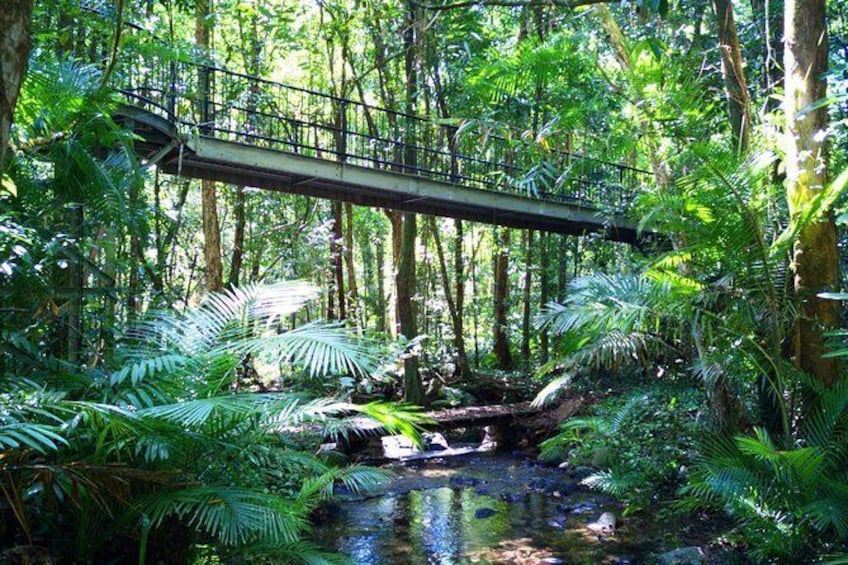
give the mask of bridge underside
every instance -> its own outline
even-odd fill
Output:
[[[546,201],[505,192],[488,191],[440,182],[387,170],[370,169],[334,161],[313,158],[261,147],[199,135],[182,142],[172,124],[158,116],[136,108],[124,107],[120,112],[139,137],[135,147],[143,157],[155,160],[163,171],[174,174],[370,206],[401,210],[513,227],[567,234],[599,233],[609,240],[638,244],[646,235],[638,233],[635,225],[574,204]]]

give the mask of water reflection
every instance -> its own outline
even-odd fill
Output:
[[[336,516],[316,532],[327,547],[347,555],[355,564],[424,563],[430,564],[485,563],[626,563],[652,550],[651,541],[644,536],[637,544],[625,530],[610,538],[588,535],[584,527],[604,510],[617,510],[610,500],[580,491],[572,480],[559,470],[539,467],[503,456],[492,455],[459,462],[430,463],[419,468],[399,467],[399,476],[382,495],[342,503]],[[433,473],[434,468],[449,472]]]

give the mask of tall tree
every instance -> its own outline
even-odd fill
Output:
[[[744,62],[737,32],[732,0],[712,0],[717,25],[722,74],[724,79],[727,109],[735,148],[740,152],[745,152],[749,145],[751,123],[749,95],[744,69]]]
[[[545,308],[549,301],[550,288],[549,279],[549,259],[551,234],[548,232],[540,232],[540,307]],[[540,338],[539,342],[541,351],[541,361],[544,363],[548,361],[549,353],[549,331],[546,325],[540,332]]]
[[[415,213],[407,212],[403,214],[401,245],[397,267],[397,275],[396,279],[398,314],[400,329],[400,333],[408,339],[412,339],[418,336],[417,321],[417,311],[414,299],[417,287],[416,274],[415,247],[417,230]],[[410,403],[422,405],[425,401],[424,391],[419,372],[419,365],[417,355],[408,355],[404,362],[404,400]]]
[[[798,220],[827,185],[827,149],[826,145],[827,107],[813,105],[824,100],[826,93],[825,73],[828,67],[828,48],[826,18],[826,0],[786,0],[784,18],[785,117],[786,191],[791,219]],[[819,298],[817,293],[834,290],[838,285],[839,258],[834,219],[829,209],[819,216],[804,224],[799,233],[793,249],[794,287],[798,313],[795,329],[794,349],[797,366],[827,385],[836,382],[838,375],[834,359],[823,358],[825,332],[835,329],[839,322],[839,302]]]
[[[457,362],[457,374],[464,378],[470,377],[471,373],[466,352],[461,318],[462,314],[458,302],[455,298],[451,288],[444,251],[435,217],[429,216],[430,225],[434,240],[445,297],[452,324]],[[456,294],[461,297],[461,292]],[[462,284],[461,280],[456,284]]]
[[[495,227],[496,249],[494,259],[494,343],[493,348],[498,368],[504,370],[510,370],[514,368],[514,360],[511,350],[508,331],[508,300],[509,296],[508,279],[510,232],[506,227]]]
[[[417,311],[413,300],[417,287],[415,249],[417,230],[416,213],[404,212],[402,216],[402,232],[400,252],[397,267],[397,292],[398,314],[401,334],[410,339],[417,337]],[[406,10],[405,28],[403,33],[406,86],[407,84],[405,109],[408,116],[415,111],[418,94],[418,57],[416,36],[419,23],[417,3],[409,0],[405,4]],[[423,404],[425,400],[423,387],[420,376],[418,358],[414,355],[408,355],[404,363],[404,400],[414,404]],[[409,170],[415,170],[417,163],[417,155],[415,149],[415,120],[409,119],[406,125],[404,165]]]
[[[2,179],[6,151],[9,145],[11,128],[15,108],[27,67],[31,43],[32,0],[4,0],[0,6],[0,41],[0,179]]]
[[[525,366],[529,367],[531,351],[530,350],[530,332],[531,326],[530,322],[531,314],[532,254],[532,250],[534,242],[534,230],[525,230],[523,234],[525,260],[524,269],[523,292],[522,325],[522,333],[521,352],[522,360]]]
[[[206,282],[207,291],[220,291],[223,287],[223,267],[221,245],[220,227],[218,217],[217,194],[215,183],[204,178],[201,182],[201,190],[202,222],[204,238],[204,251]],[[213,18],[211,8],[211,0],[196,0],[195,9],[195,43],[201,51],[204,58],[208,58],[213,27]],[[209,119],[208,111],[210,86],[208,72],[201,70],[199,77],[200,81],[199,88],[201,95],[198,102],[198,113],[201,117],[201,122],[203,126]]]
[[[344,239],[343,237],[342,214],[343,206],[341,202],[331,202],[333,221],[332,228],[330,232],[330,252],[333,274],[333,286],[338,304],[338,319],[343,320],[347,318],[347,313],[345,289],[343,262],[343,251],[342,247]]]
[[[350,319],[354,321],[357,325],[360,323],[360,314],[359,295],[356,277],[355,262],[354,263],[353,208],[350,202],[344,204],[345,227],[344,232],[344,259],[346,268],[348,297],[348,307],[350,314]]]

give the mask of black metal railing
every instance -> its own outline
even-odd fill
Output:
[[[136,105],[160,115],[181,126],[215,138],[271,148],[313,158],[331,160],[485,190],[510,192],[531,198],[568,203],[615,213],[625,212],[642,186],[650,181],[650,173],[631,167],[599,160],[566,151],[542,150],[539,146],[522,139],[512,139],[433,120],[218,68],[151,53],[120,66],[121,91]]]

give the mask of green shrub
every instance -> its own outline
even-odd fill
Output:
[[[628,513],[640,510],[657,501],[667,499],[680,484],[692,454],[691,450],[698,427],[696,415],[701,398],[695,391],[681,388],[653,387],[635,391],[623,396],[610,398],[595,406],[591,417],[570,419],[561,426],[561,432],[541,445],[541,458],[549,462],[567,455],[567,460],[576,465],[589,465],[598,470],[584,480],[584,484],[617,497],[626,503]]]
[[[683,492],[687,496],[679,505],[687,509],[709,507],[721,509],[740,522],[740,532],[753,557],[759,560],[794,562],[826,549],[829,544],[845,544],[848,539],[848,380],[844,380],[830,390],[807,382],[812,389],[808,397],[809,409],[795,436],[787,441],[788,447],[780,447],[765,430],[757,428],[751,435],[719,436],[708,440]]]

